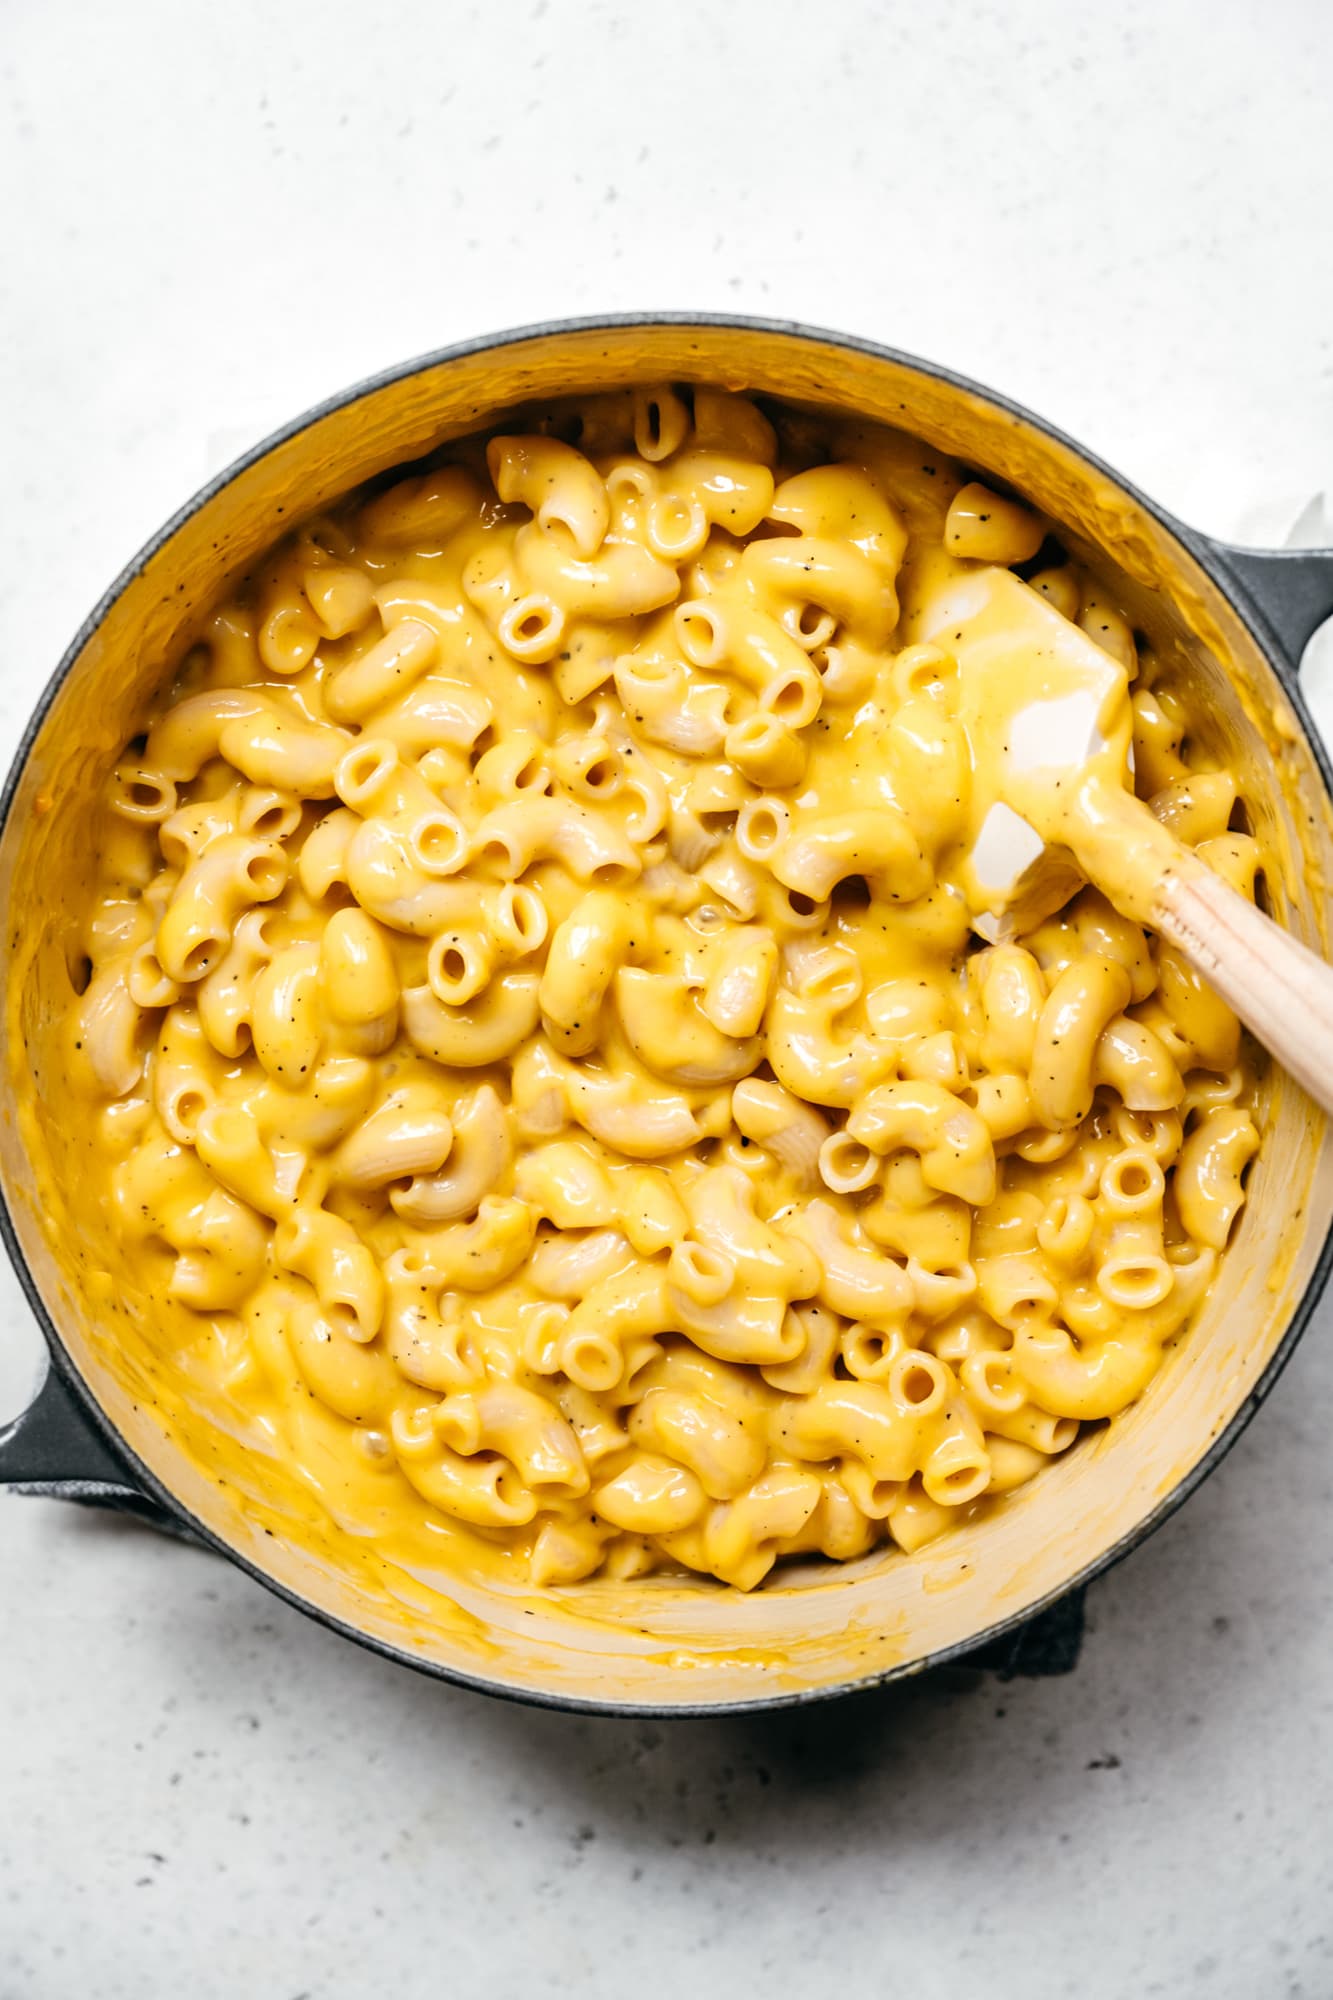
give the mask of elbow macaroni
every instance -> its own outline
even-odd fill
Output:
[[[416,1507],[488,1539],[537,1585],[683,1565],[749,1590],[785,1555],[850,1559],[887,1540],[909,1552],[1014,1488],[1141,1393],[1202,1298],[1234,1226],[1259,1140],[1254,1072],[1233,1016],[1186,965],[1088,888],[1026,935],[983,948],[971,931],[961,866],[971,772],[953,659],[922,642],[933,598],[981,564],[1029,563],[1045,524],[903,440],[860,429],[812,464],[809,420],[790,425],[730,392],[658,388],[589,397],[339,509],[278,549],[236,602],[209,618],[173,689],[106,782],[99,899],[85,926],[90,973],[67,1021],[69,1086],[96,1104],[100,1170],[131,1279],[205,1323],[223,1315],[228,1389],[299,1459],[312,1397],[329,1422],[321,1449],[375,1468],[375,1518]],[[1250,895],[1264,856],[1253,835],[1232,832],[1235,778],[1192,761],[1188,712],[1099,584],[1074,563],[1052,563],[1032,586],[1130,668],[1137,789],[1202,858]]]

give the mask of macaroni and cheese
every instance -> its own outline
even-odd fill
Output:
[[[683,1567],[749,1590],[785,1555],[855,1559],[887,1540],[910,1552],[1026,1480],[1142,1392],[1212,1281],[1258,1144],[1255,1076],[1236,1020],[1183,961],[1088,886],[1021,936],[982,942],[966,869],[976,746],[931,608],[982,564],[1012,570],[1117,662],[1132,715],[1134,785],[1164,823],[1251,894],[1261,858],[1227,773],[1190,748],[1184,707],[1099,581],[1066,557],[1038,518],[907,437],[759,406],[727,391],[660,387],[562,402],[349,501],[291,534],[210,619],[107,782],[85,987],[69,1010],[66,1078],[95,1123],[85,1208],[117,1242],[136,1283],[192,1328],[187,1362],[230,1396],[254,1450],[349,1467],[348,1527],[365,1536],[422,1503],[541,1585]]]

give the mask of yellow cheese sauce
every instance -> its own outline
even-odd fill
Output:
[[[855,1559],[888,1539],[910,1553],[1019,1486],[1141,1393],[1214,1279],[1258,1144],[1254,1073],[1234,1015],[1142,923],[1176,842],[1250,894],[1266,857],[1175,689],[1096,578],[1066,558],[1041,521],[911,438],[664,387],[553,404],[518,433],[464,442],[432,468],[361,493],[287,537],[200,629],[171,686],[109,775],[60,1084],[85,1131],[65,1194],[145,1367],[230,1413],[213,1465],[262,1506],[266,1460],[294,1468],[336,1530],[424,1575],[483,1571],[540,1587],[674,1570],[752,1590],[787,1556]],[[1101,884],[1085,887],[1066,858],[1058,907],[1011,908],[1004,943],[977,935],[1004,907],[981,846],[997,799]],[[1061,694],[1066,667],[1095,692],[1097,738],[1072,785],[1012,765],[1013,722]]]

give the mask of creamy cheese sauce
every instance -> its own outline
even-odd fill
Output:
[[[1145,933],[1156,881],[1181,851],[1250,892],[1265,856],[1238,816],[1235,779],[1189,749],[1189,716],[1100,584],[1047,541],[1044,524],[911,439],[773,413],[724,392],[662,388],[555,405],[523,433],[454,448],[450,464],[351,500],[288,537],[201,629],[167,696],[110,776],[84,940],[89,978],[66,1023],[64,1084],[89,1128],[71,1196],[148,1362],[232,1412],[217,1468],[260,1487],[266,1456],[295,1467],[338,1528],[417,1570],[486,1569],[541,1586],[683,1568],[749,1590],[787,1555],[853,1559],[888,1538],[910,1553],[1012,1489],[1140,1394],[1213,1280],[1258,1142],[1254,1075],[1234,1017],[1175,953]],[[1064,861],[1028,904],[978,844],[998,802]],[[976,935],[1007,908],[1007,942]]]

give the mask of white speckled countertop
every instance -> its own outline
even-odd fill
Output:
[[[340,0],[127,0],[118,8],[11,0],[0,46],[4,537],[0,540],[0,748],[6,760],[31,702],[77,623],[121,563],[213,466],[299,408],[395,358],[508,323],[602,309],[684,306],[806,318],[874,336],[973,373],[1043,411],[1203,529],[1277,540],[1333,472],[1333,197],[1325,0],[828,4],[750,0],[656,8],[562,0],[409,0],[381,13]],[[836,1993],[851,1999],[1327,1999],[1333,1992],[1333,1314],[1325,1307],[1262,1417],[1184,1513],[1091,1593],[1083,1663],[1069,1679],[1005,1684],[962,1677],[762,1721],[634,1725],[531,1712],[431,1685],[337,1641],[211,1558],[127,1524],[42,1502],[0,1497],[0,2000],[333,2000],[473,1989],[508,1997]],[[0,1419],[21,1408],[37,1361],[33,1327],[5,1274]]]

